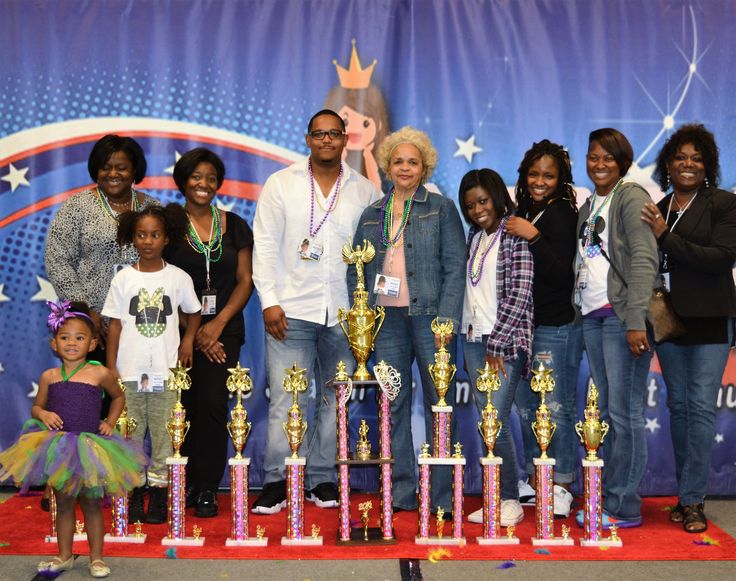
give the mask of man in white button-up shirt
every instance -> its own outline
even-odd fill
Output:
[[[253,506],[253,512],[269,514],[277,512],[287,503],[284,458],[291,453],[282,426],[293,397],[282,389],[285,370],[296,364],[316,380],[316,409],[299,454],[307,457],[305,485],[309,492],[308,498],[322,508],[335,507],[338,501],[335,464],[336,440],[334,391],[325,387],[325,382],[334,376],[337,363],[344,360],[349,372],[354,366],[354,360],[337,319],[338,308],[350,306],[341,246],[352,237],[364,208],[381,197],[373,184],[341,161],[346,139],[344,120],[332,110],[323,110],[314,115],[309,123],[306,142],[311,151],[307,159],[275,173],[268,178],[260,195],[253,224],[254,238],[253,277],[262,307],[266,333],[266,357],[270,394],[268,431],[264,465],[265,475],[263,493]]]

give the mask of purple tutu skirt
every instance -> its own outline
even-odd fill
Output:
[[[144,485],[144,469],[149,460],[141,447],[115,434],[109,437],[85,432],[78,433],[48,430],[39,420],[31,419],[24,424],[22,434],[14,445],[0,453],[0,481],[11,479],[24,491],[33,486],[49,485],[55,490],[71,496],[101,497],[105,495],[126,496],[131,489]]]

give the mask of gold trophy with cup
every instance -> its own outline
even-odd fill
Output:
[[[227,422],[226,426],[232,440],[236,459],[242,459],[242,451],[244,447],[252,426],[251,422],[247,422],[247,412],[242,403],[242,394],[252,391],[252,381],[248,374],[249,368],[241,368],[239,360],[236,367],[228,370],[231,373],[226,382],[226,387],[229,392],[236,394],[237,401],[231,412],[231,420]]]
[[[362,246],[353,247],[350,242],[345,243],[342,250],[343,259],[346,264],[355,264],[357,276],[357,283],[353,295],[353,307],[347,311],[343,308],[338,308],[338,320],[356,360],[357,367],[353,375],[353,381],[369,381],[373,379],[365,365],[374,347],[374,341],[383,323],[385,316],[384,308],[379,306],[374,310],[368,305],[368,293],[365,287],[364,264],[372,261],[375,257],[375,249],[370,241],[364,240]]]

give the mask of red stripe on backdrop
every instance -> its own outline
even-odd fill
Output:
[[[291,165],[293,160],[265,151],[235,142],[217,138],[192,134],[174,132],[143,130],[126,130],[125,135],[131,137],[152,137],[182,140],[218,145],[252,154],[287,165]],[[110,132],[106,131],[54,141],[21,151],[0,160],[0,167],[24,158],[51,150],[87,142],[93,143]]]

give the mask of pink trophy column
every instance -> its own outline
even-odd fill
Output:
[[[338,536],[340,541],[349,541],[351,536],[350,509],[349,464],[339,464],[338,470],[339,498],[339,525]],[[337,387],[337,456],[339,461],[347,461],[349,452],[348,435],[348,409],[347,402],[348,396],[346,383],[340,383]]]
[[[381,518],[382,536],[386,541],[394,538],[392,525],[393,521],[392,478],[392,469],[390,463],[382,463],[380,466],[380,472],[381,508],[382,514]],[[391,459],[391,425],[390,402],[389,397],[381,390],[379,397],[379,423],[380,459]]]

